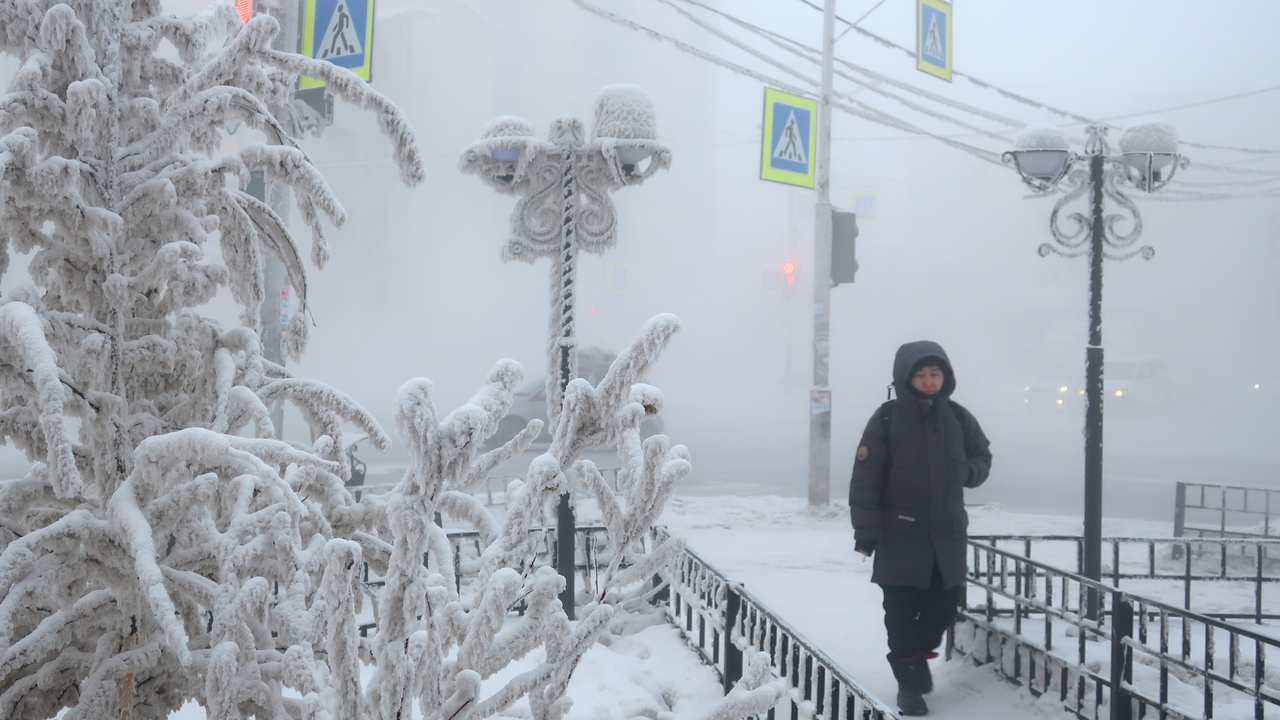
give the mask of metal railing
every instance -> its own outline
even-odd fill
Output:
[[[1103,537],[1101,541],[1104,564],[1101,578],[1117,588],[1126,580],[1130,589],[1166,602],[1174,602],[1174,595],[1180,596],[1181,608],[1222,620],[1249,619],[1260,625],[1265,620],[1280,620],[1280,600],[1266,601],[1266,588],[1280,583],[1280,539]],[[1041,560],[1059,568],[1074,568],[1075,574],[1082,574],[1083,542],[1081,536],[1039,535],[974,535],[970,540],[1005,549],[1015,548],[1022,557]]]
[[[1250,487],[1178,482],[1175,492],[1174,536],[1186,537],[1193,533],[1198,537],[1216,537],[1257,538],[1280,537],[1280,490]]]
[[[607,531],[603,525],[575,527],[575,566],[577,572],[582,573],[584,580],[582,587],[590,587],[593,577],[603,567],[607,567],[617,551],[609,546]],[[480,536],[477,531],[449,530],[447,534],[452,551],[453,571],[456,591],[461,595],[465,581],[477,575],[480,568]],[[541,535],[540,542],[532,567],[547,565],[554,566],[557,551],[556,527],[533,527],[527,532]],[[384,585],[386,580],[376,575],[371,575],[367,561],[363,566],[362,579],[371,594]],[[376,627],[376,622],[361,624],[359,628],[361,636],[367,637],[368,631]],[[522,602],[513,609],[522,616],[526,606]],[[428,557],[424,552],[423,566],[430,569]],[[620,567],[625,567],[630,564],[624,559]]]
[[[1036,694],[1056,694],[1064,707],[1081,718],[1124,720],[1148,717],[1213,720],[1218,709],[1243,703],[1257,720],[1280,717],[1280,678],[1267,678],[1266,656],[1280,651],[1280,638],[1103,584],[977,540],[969,540],[972,558],[965,601],[955,639],[956,647],[980,663],[994,663],[996,671]],[[1084,617],[1090,593],[1098,595],[1099,618]],[[984,602],[973,603],[975,591],[985,596]],[[1226,714],[1239,718],[1239,708],[1234,707]]]
[[[722,678],[726,694],[743,675],[743,652],[749,649],[770,654],[775,675],[784,679],[789,688],[785,698],[766,715],[769,720],[781,717],[833,720],[897,720],[901,717],[888,705],[874,696],[810,641],[739,584],[734,583],[688,547],[676,561],[662,571],[661,579],[670,585],[658,599],[687,642]],[[665,528],[655,527],[650,534],[655,544],[668,537]]]
[[[485,505],[489,507],[505,506],[505,490],[511,480],[524,480],[526,475],[512,474],[514,475],[491,476],[486,478],[484,489]],[[345,485],[353,494],[354,499],[358,502],[363,494],[384,494],[397,486],[400,481],[368,485],[364,484],[364,471],[362,466],[357,480],[356,470],[353,468],[353,479]],[[596,468],[605,479],[606,483],[616,494],[618,475],[621,468],[617,467]],[[574,495],[580,498],[593,497],[589,493],[579,490]],[[496,482],[498,485],[496,501],[494,486]]]

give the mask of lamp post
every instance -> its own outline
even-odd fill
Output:
[[[547,141],[534,138],[531,124],[515,116],[500,116],[486,123],[479,140],[464,149],[459,164],[461,172],[478,175],[483,182],[499,192],[520,197],[511,216],[511,234],[502,250],[503,261],[520,260],[533,264],[539,257],[549,257],[551,310],[547,348],[547,416],[551,429],[558,423],[564,391],[577,372],[575,317],[577,256],[582,251],[600,254],[615,244],[617,221],[610,193],[625,186],[637,185],[670,163],[670,151],[655,140],[656,118],[650,96],[636,85],[609,85],[597,93],[592,134],[588,141],[582,120],[567,114],[552,121]],[[569,618],[574,619],[574,519],[568,493],[561,495],[557,516],[557,569],[567,583],[560,599]]]
[[[1101,562],[1104,360],[1101,329],[1103,260],[1151,259],[1156,251],[1149,246],[1134,247],[1143,230],[1137,207],[1121,189],[1126,184],[1144,192],[1154,192],[1166,186],[1178,168],[1187,166],[1188,160],[1177,153],[1176,130],[1166,123],[1152,122],[1128,128],[1120,138],[1120,154],[1113,154],[1106,139],[1107,126],[1090,125],[1083,155],[1072,153],[1065,133],[1050,125],[1038,124],[1027,127],[1018,136],[1015,150],[1004,153],[1003,162],[1015,164],[1024,182],[1038,193],[1049,193],[1061,184],[1066,186],[1065,194],[1057,200],[1049,221],[1054,243],[1042,243],[1037,250],[1042,257],[1054,253],[1066,257],[1089,256],[1090,265],[1089,304],[1089,335],[1086,350],[1085,491],[1083,547],[1083,576],[1100,581]],[[1065,207],[1088,194],[1088,212],[1062,213]],[[1098,618],[1097,592],[1087,592],[1086,617]],[[1105,214],[1104,199],[1108,198],[1120,207],[1121,213]],[[1130,226],[1126,233],[1120,226],[1127,221]]]

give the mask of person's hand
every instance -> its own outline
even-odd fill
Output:
[[[855,543],[855,551],[867,557],[872,556],[875,551],[877,543],[873,540],[857,540]]]

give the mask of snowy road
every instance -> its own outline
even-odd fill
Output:
[[[897,687],[884,657],[887,650],[879,588],[870,582],[871,565],[854,552],[847,506],[838,504],[811,511],[804,500],[778,497],[674,497],[661,519],[674,533],[686,536],[690,547],[732,579],[738,581],[801,632],[879,698],[893,706]],[[960,720],[1033,717],[1067,720],[1074,718],[1051,698],[1037,699],[989,671],[958,660],[944,662],[940,659],[933,662],[936,690],[927,697],[932,716]],[[1068,518],[1016,514],[987,509],[973,509],[971,533],[1080,533],[1079,522]],[[1124,521],[1127,533],[1168,534],[1168,523]],[[1104,532],[1115,532],[1119,527],[1104,526]]]

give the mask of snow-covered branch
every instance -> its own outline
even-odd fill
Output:
[[[324,267],[326,222],[341,228],[346,215],[321,173],[269,108],[289,104],[297,75],[283,66],[311,63],[268,48],[279,24],[265,14],[244,25],[231,2],[220,0],[191,20],[163,15],[159,0],[66,3],[55,0],[0,0],[0,52],[17,57],[17,71],[0,105],[0,276],[8,269],[9,252],[28,254],[28,283],[17,283],[0,298],[0,437],[25,451],[34,464],[27,478],[0,482],[0,717],[91,719],[116,716],[163,717],[191,699],[203,703],[211,717],[354,718],[361,716],[357,619],[367,588],[358,580],[366,556],[385,570],[392,542],[385,499],[367,495],[358,503],[343,485],[350,472],[341,448],[344,424],[353,424],[384,449],[390,440],[367,411],[338,391],[301,379],[263,358],[258,329],[264,252],[280,257],[301,304],[286,333],[286,346],[295,359],[305,348],[309,282],[295,236],[277,213],[242,191],[254,170],[297,190],[299,212],[312,236],[311,262]],[[394,104],[361,81],[345,77],[339,94],[377,112],[407,181],[422,180],[421,159],[412,130]],[[298,404],[312,429],[311,448],[276,441],[268,407],[281,399]],[[243,326],[226,330],[196,310],[228,284]],[[263,131],[267,141],[221,156],[225,124],[234,118]],[[447,541],[427,533],[434,553],[448,555]],[[221,260],[208,261],[208,242],[221,243]],[[165,40],[177,49],[177,59],[163,57]]]
[[[710,711],[703,716],[700,720],[736,720],[740,718],[764,716],[781,701],[786,692],[786,682],[773,674],[770,655],[764,652],[753,653],[747,660],[745,672],[731,691]]]

